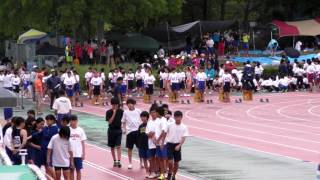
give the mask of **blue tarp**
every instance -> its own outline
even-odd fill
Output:
[[[235,57],[231,58],[231,60],[237,62],[241,62],[241,63],[249,61],[251,62],[256,61],[254,62],[259,62],[264,65],[268,65],[279,64],[281,59],[281,57],[279,56],[272,56],[268,57]],[[296,59],[300,62],[303,60],[305,60],[315,58],[317,57],[317,54],[309,54],[307,55],[302,55],[298,58],[290,58],[290,57],[288,58],[290,62],[292,62]]]

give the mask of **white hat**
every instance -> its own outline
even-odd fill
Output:
[[[155,59],[159,58],[158,57],[155,53],[154,58]]]

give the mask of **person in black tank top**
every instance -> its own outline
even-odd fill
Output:
[[[19,154],[19,150],[23,149],[25,147],[27,140],[27,131],[24,129],[25,125],[25,120],[21,117],[17,117],[12,127],[12,137],[11,144],[12,144],[11,148],[12,154],[10,157],[10,158],[14,165],[18,165],[21,164],[21,157]]]

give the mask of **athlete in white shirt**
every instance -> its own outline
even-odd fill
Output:
[[[140,97],[140,96],[143,92],[144,84],[144,80],[145,74],[146,73],[142,72],[141,66],[139,66],[135,74],[136,82],[137,89],[138,93],[138,97]]]
[[[132,70],[133,69],[129,69],[129,70],[127,74],[128,88],[128,97],[132,97],[132,92],[134,88],[134,82],[135,76]]]
[[[179,163],[181,160],[181,150],[183,143],[184,145],[185,140],[189,135],[188,129],[186,125],[185,125],[181,122],[182,120],[183,115],[181,111],[176,111],[174,114],[175,123],[173,123],[168,126],[167,131],[166,137],[168,153],[169,167],[168,179],[171,179],[171,177],[175,178],[176,175],[179,167]]]
[[[146,129],[146,133],[149,139],[148,140],[149,156],[149,160],[150,168],[149,166],[150,171],[150,175],[147,177],[151,179],[153,178],[156,178],[156,172],[158,172],[158,168],[157,170],[155,155],[156,157],[156,139],[155,134],[156,130],[156,126],[157,112],[156,113],[157,108],[153,106],[152,106],[150,110],[150,113],[151,119],[148,121]]]
[[[196,78],[198,86],[199,94],[199,98],[200,102],[204,102],[204,94],[206,86],[206,83],[207,77],[205,73],[203,68],[200,68],[198,74],[197,72]]]
[[[159,76],[160,78],[160,97],[164,97],[165,96],[165,92],[167,85],[168,77],[169,75],[166,69],[161,69],[160,72]]]
[[[90,66],[88,70],[85,74],[86,86],[88,93],[88,98],[91,99],[92,93],[92,89],[90,87],[90,83],[91,79],[93,76],[92,68]]]
[[[156,79],[155,80],[154,74],[153,76],[150,69],[147,70],[147,75],[145,77],[144,82],[146,85],[146,91],[145,95],[146,93],[145,101],[146,103],[150,103],[151,102],[151,98],[153,94],[154,90],[154,83]]]
[[[71,102],[72,105],[74,105],[74,87],[76,83],[76,79],[75,79],[74,75],[72,75],[71,71],[68,71],[67,75],[68,76],[64,78],[63,83],[65,87],[66,93]]]
[[[90,82],[91,87],[93,94],[94,98],[92,100],[92,104],[95,105],[99,105],[101,100],[100,96],[101,94],[101,90],[103,85],[103,81],[101,77],[100,77],[98,73],[95,73],[93,77]]]
[[[64,179],[70,179],[70,167],[73,168],[74,166],[73,156],[71,144],[69,138],[70,140],[70,128],[66,126],[67,127],[62,127],[59,132],[59,134],[54,135],[51,139],[48,145],[47,160],[49,165],[51,162],[53,167],[54,167],[56,179],[61,179],[61,171],[63,171],[63,175]],[[52,162],[51,161],[52,158]]]
[[[81,127],[78,126],[78,117],[75,115],[71,115],[70,118],[70,139],[71,149],[73,153],[74,168],[72,169],[70,175],[73,177],[70,179],[74,179],[74,172],[76,169],[76,174],[77,180],[81,179],[81,169],[83,169],[83,161],[85,158],[85,142],[87,139],[86,135],[84,131]]]
[[[62,90],[59,90],[59,95],[60,97],[56,99],[55,100],[53,104],[52,109],[54,109],[57,116],[57,124],[59,128],[61,125],[61,121],[63,117],[68,116],[71,114],[72,107],[70,99],[65,96],[66,95],[64,90],[60,89]]]
[[[128,169],[132,169],[132,152],[134,145],[137,145],[138,135],[138,130],[141,123],[140,117],[141,111],[140,109],[135,108],[136,100],[129,98],[126,103],[128,108],[128,110],[125,110],[121,120],[123,129],[127,136],[126,137],[126,148],[128,148],[128,156],[129,162]]]
[[[178,92],[180,89],[179,78],[179,74],[176,70],[172,70],[174,71],[169,74],[169,79],[170,81],[172,94],[171,95],[171,101],[174,102],[178,102],[178,98],[179,96]]]

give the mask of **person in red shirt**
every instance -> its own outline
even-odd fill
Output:
[[[78,41],[77,43],[76,41],[75,48],[75,58],[80,60],[78,61],[81,62],[82,62],[83,54],[82,55],[83,49]]]
[[[107,59],[107,50],[106,43],[104,42],[102,42],[100,48],[99,49],[100,59],[100,63],[105,64]]]

